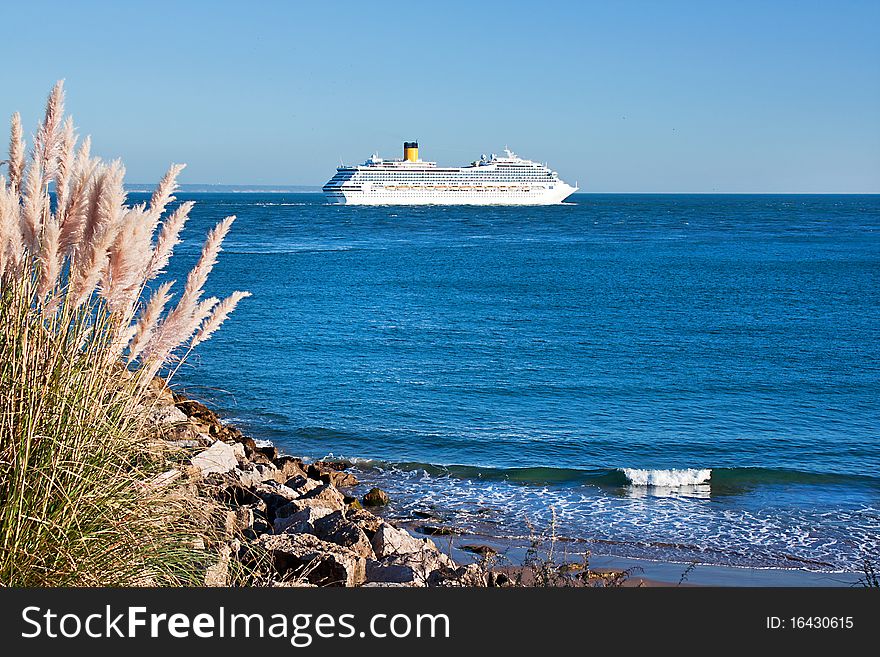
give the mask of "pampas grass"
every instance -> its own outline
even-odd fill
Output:
[[[222,302],[203,291],[234,218],[225,218],[209,233],[201,256],[173,308],[173,281],[161,282],[147,299],[151,282],[167,267],[193,204],[187,201],[168,213],[183,165],[172,164],[147,204],[127,205],[122,164],[93,158],[88,137],[78,147],[72,120],[64,118],[64,87],[60,81],[52,90],[28,158],[19,114],[13,115],[7,177],[0,176],[0,584],[20,586],[178,584],[198,583],[205,559],[206,522],[190,495],[171,485],[158,489],[145,484],[175,464],[175,456],[146,437],[146,392],[157,372],[177,366],[195,345],[210,337],[247,292],[236,292]]]

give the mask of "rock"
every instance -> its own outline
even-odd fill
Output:
[[[492,587],[503,587],[512,585],[512,582],[510,578],[507,574],[502,572],[490,571],[487,576],[487,586]]]
[[[330,482],[335,486],[341,488],[346,488],[355,486],[359,484],[359,480],[352,474],[347,472],[334,472],[336,471],[328,473]]]
[[[300,494],[296,491],[286,486],[273,481],[266,481],[255,486],[251,489],[259,498],[265,502],[267,509],[266,515],[270,522],[274,521],[276,512],[290,502],[299,498]]]
[[[267,459],[266,464],[273,465],[272,461],[278,457],[278,453],[277,449],[274,445],[268,444],[270,445],[265,445],[255,446],[255,453],[263,455]]]
[[[184,397],[179,394],[175,394],[174,397],[176,407],[189,418],[196,420],[208,425],[215,424],[220,424],[220,418],[203,404],[197,401]]]
[[[350,463],[345,461],[319,461],[312,464],[308,465],[306,472],[310,478],[319,480],[337,487],[352,487],[359,483],[358,479],[352,474],[342,471],[351,466]]]
[[[253,488],[264,482],[264,478],[262,477],[261,473],[252,466],[247,469],[241,468],[236,468],[233,472],[233,474],[240,485],[246,488]]]
[[[364,495],[363,502],[365,506],[381,506],[386,505],[390,502],[390,498],[385,492],[378,488],[374,487]]]
[[[439,551],[434,543],[428,539],[416,539],[403,530],[396,529],[387,523],[383,523],[376,532],[371,541],[374,551],[384,565],[394,565],[407,566],[413,570],[417,581],[426,584],[431,573],[442,568],[452,569],[456,568],[455,562],[449,557]]]
[[[254,508],[251,506],[243,506],[234,510],[234,530],[241,533],[254,527],[256,517],[255,516]]]
[[[148,410],[148,420],[153,424],[161,426],[167,425],[180,424],[188,421],[188,417],[174,405],[155,406]]]
[[[303,473],[286,480],[285,485],[294,490],[301,496],[305,495],[310,492],[321,487],[321,483],[313,479],[308,478]]]
[[[253,465],[247,462],[242,467],[237,469],[234,473],[242,486],[249,487],[254,487],[262,483],[270,482],[277,483],[277,469],[272,465],[267,465],[261,464]]]
[[[145,487],[149,489],[158,489],[171,484],[179,479],[183,474],[180,470],[176,469],[171,469],[155,476],[147,482],[146,481]]]
[[[479,587],[484,588],[488,586],[488,572],[476,564],[470,564],[453,569],[445,568],[437,569],[429,574],[427,582],[428,586],[451,587]]]
[[[358,586],[365,581],[366,559],[347,548],[329,543],[309,534],[280,534],[261,537],[260,542],[271,555],[275,570],[286,580],[304,580],[320,586]]]
[[[350,506],[346,510],[346,519],[356,524],[366,535],[371,541],[379,528],[384,523],[381,519],[374,515],[362,509],[357,509]]]
[[[207,568],[204,583],[205,587],[227,587],[229,584],[229,568],[232,550],[229,545],[225,543],[221,545],[218,561],[214,564]]]
[[[336,488],[329,484],[323,484],[309,491],[302,495],[302,499],[309,499],[322,500],[326,502],[328,506],[332,506],[334,509],[342,511],[345,507],[344,497]]]
[[[330,507],[314,505],[315,506],[301,505],[295,501],[278,510],[273,525],[274,533],[315,533],[315,522],[327,515],[334,513]]]
[[[488,558],[497,554],[497,550],[488,545],[472,544],[466,545],[458,545],[459,549],[479,555]]]
[[[442,536],[461,535],[461,531],[451,527],[446,526],[422,525],[417,527],[417,531],[426,535],[433,536]]]
[[[241,443],[236,443],[232,446],[236,457],[240,463],[247,460],[246,455],[245,446]]]
[[[200,470],[203,477],[213,473],[225,473],[237,468],[238,462],[231,446],[221,441],[217,441],[210,447],[196,455],[191,460],[191,464]]]
[[[357,524],[346,519],[342,511],[334,511],[316,520],[313,525],[314,529],[314,534],[323,540],[345,547],[370,560],[375,556],[369,539]]]
[[[374,584],[412,586],[423,586],[425,582],[421,582],[412,568],[406,565],[384,563],[369,559],[366,563],[366,576],[367,582]]]
[[[363,588],[396,588],[405,587],[416,586],[416,584],[403,583],[387,582],[367,582],[360,587]]]
[[[217,439],[222,439],[231,443],[240,442],[245,442],[244,436],[238,429],[232,426],[224,425],[218,416],[204,405],[197,401],[186,398],[176,393],[174,397],[176,407],[188,417],[191,424],[195,425],[197,429]]]
[[[416,539],[404,530],[400,530],[385,522],[381,522],[371,541],[374,551],[378,558],[399,555],[417,554],[427,548],[437,549],[429,539]]]
[[[271,588],[316,588],[316,585],[308,582],[296,581],[283,582],[271,579],[266,583],[266,587]]]
[[[279,471],[280,477],[279,482],[283,483],[289,479],[298,476],[307,477],[302,467],[302,461],[288,456],[282,456],[275,459],[273,463]]]
[[[175,405],[174,395],[167,384],[165,380],[155,375],[146,388],[146,393],[148,398],[156,400],[158,405]]]

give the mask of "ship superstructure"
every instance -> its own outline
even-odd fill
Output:
[[[384,159],[375,154],[362,165],[341,166],[323,188],[328,201],[335,204],[396,205],[410,204],[535,205],[559,204],[578,189],[560,180],[557,173],[543,164],[524,159],[506,149],[503,156],[484,156],[464,167],[440,167],[434,162],[419,159],[418,142],[405,142],[403,159]]]

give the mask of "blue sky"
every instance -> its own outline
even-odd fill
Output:
[[[397,157],[403,139],[419,139],[423,157],[451,165],[509,146],[522,155],[549,162],[565,179],[593,192],[880,192],[880,2],[573,2],[539,1],[347,2],[45,2],[30,0],[0,7],[5,54],[0,87],[0,116],[21,110],[28,131],[33,130],[48,90],[58,77],[67,80],[68,105],[82,133],[92,134],[96,154],[124,159],[132,182],[156,181],[171,160],[189,163],[182,182],[264,184],[322,184],[340,161],[362,161],[374,151]]]

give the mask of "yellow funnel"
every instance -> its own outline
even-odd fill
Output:
[[[404,160],[411,162],[414,162],[418,161],[418,142],[404,142]]]

